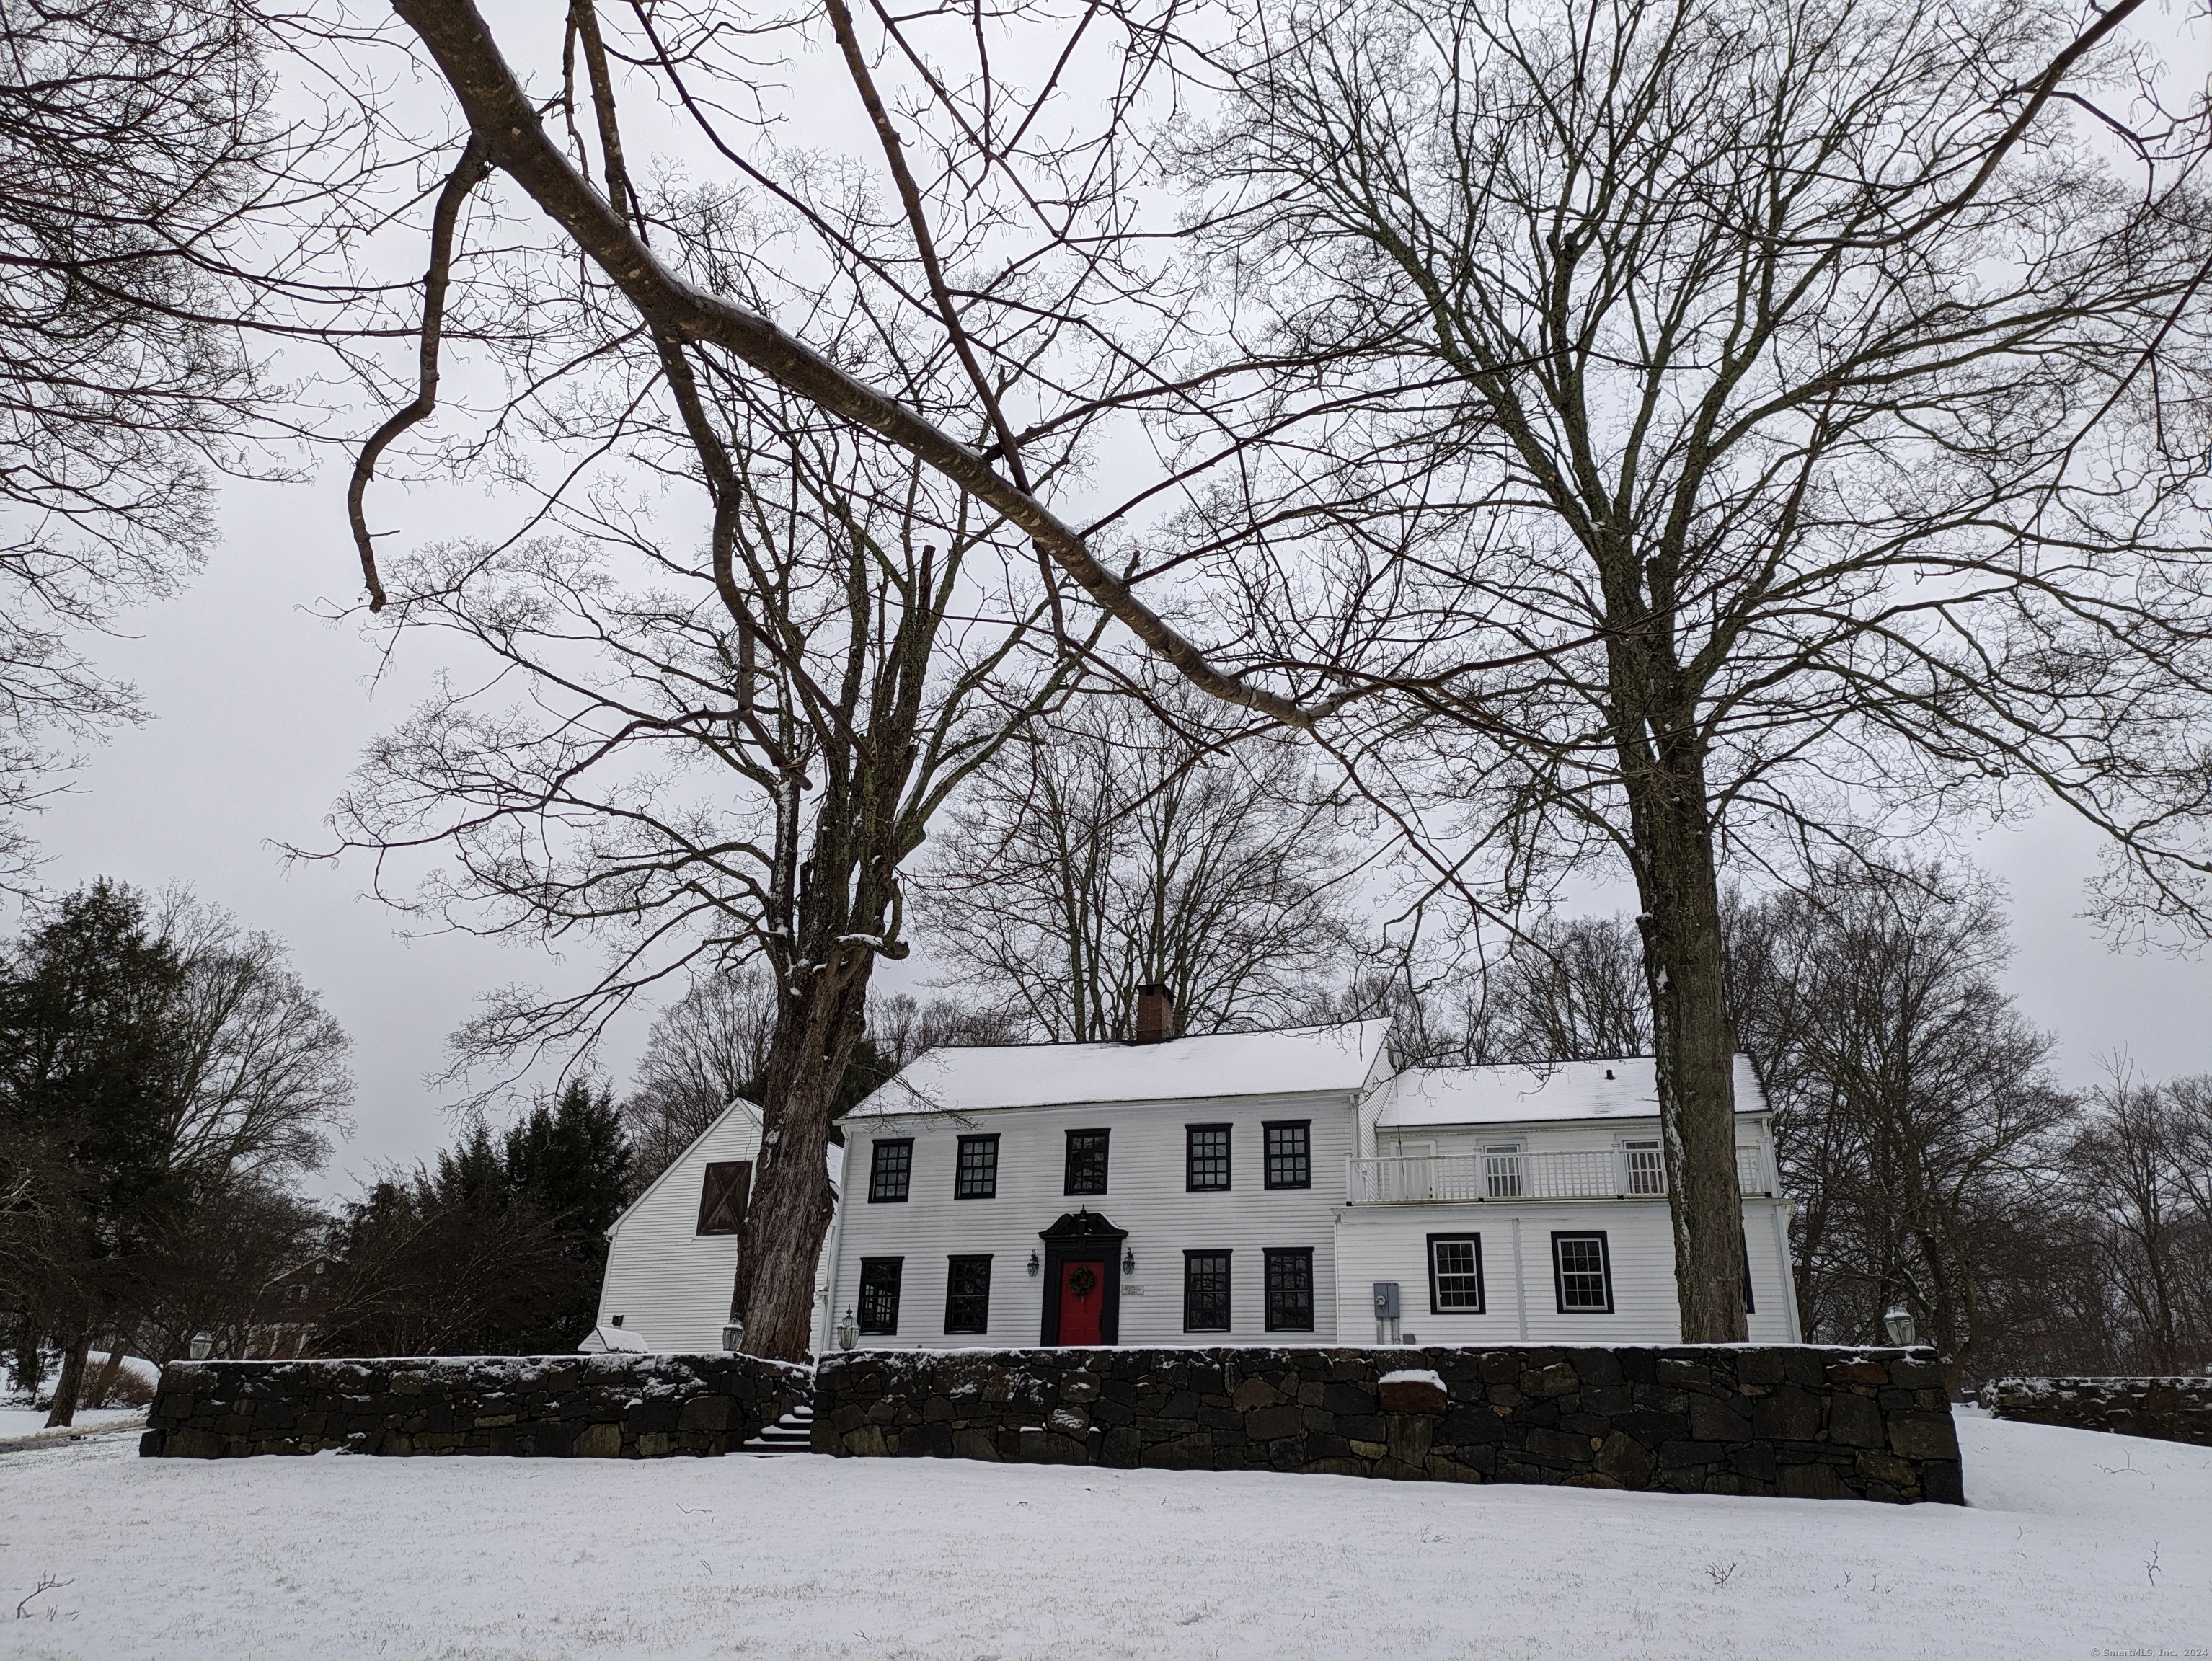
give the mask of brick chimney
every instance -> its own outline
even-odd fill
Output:
[[[1170,989],[1165,984],[1153,983],[1141,985],[1137,991],[1133,1043],[1145,1044],[1164,1042],[1175,1037],[1175,1010]]]

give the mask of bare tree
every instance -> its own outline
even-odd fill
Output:
[[[1902,876],[1833,871],[1804,892],[1740,907],[1735,928],[1739,1017],[1776,1105],[1778,1150],[1786,1185],[1805,1198],[1797,1240],[1801,1304],[1809,1330],[1845,1343],[1878,1339],[1890,1304],[1904,1300],[1956,1379],[1972,1369],[1993,1326],[1991,1292],[2018,1264],[2015,1234],[2041,1226],[2055,1140],[2072,1128],[2078,1104],[2051,1079],[2045,1063],[2053,1041],[2023,1021],[1996,979],[2009,948],[1993,898],[1925,869]]]
[[[744,965],[730,973],[702,975],[654,1019],[637,1067],[633,1092],[621,1106],[636,1154],[633,1179],[639,1189],[653,1180],[737,1099],[759,1100],[777,1012],[773,985],[756,965]]]
[[[923,917],[933,949],[951,961],[952,980],[981,994],[988,1006],[1058,1042],[1091,1042],[1130,1036],[1138,987],[1166,985],[1182,1033],[1246,1029],[1279,1021],[1318,978],[1340,973],[1351,941],[1346,888],[1358,870],[1340,837],[1338,808],[1319,785],[1304,748],[1278,734],[1220,752],[1134,700],[1097,699],[1024,733],[969,782],[934,846],[921,883]]]
[[[2179,1373],[2212,1351],[2212,1219],[2203,1205],[2208,1175],[2196,1162],[2205,1080],[2182,1081],[2178,1088],[2142,1082],[2118,1068],[2092,1095],[2092,1111],[2070,1144],[2067,1163],[2078,1206],[2094,1225],[2086,1232],[2102,1267],[2110,1299],[2127,1313],[2136,1364],[2154,1373]]]
[[[54,749],[142,713],[134,690],[102,674],[83,653],[84,640],[125,608],[171,593],[199,564],[215,538],[212,473],[241,467],[245,439],[285,426],[247,343],[266,294],[286,286],[289,258],[264,260],[254,242],[281,221],[295,233],[308,221],[301,155],[330,136],[278,124],[261,22],[245,0],[9,0],[0,11],[0,810],[33,805],[69,759]],[[19,874],[32,854],[12,811],[0,850],[0,874]]]
[[[1381,603],[1426,658],[1387,670],[1401,697],[1352,706],[1331,744],[1392,791],[1427,779],[1424,819],[1459,840],[1445,876],[1485,852],[1527,883],[1577,861],[1617,860],[1636,882],[1670,1175],[1685,1337],[1723,1341],[1743,1335],[1719,869],[1723,859],[1820,861],[1859,830],[1911,831],[1941,813],[2040,787],[2107,831],[2144,904],[2191,916],[2207,871],[2201,760],[2212,632],[2200,491],[2211,230],[2194,170],[2203,130],[2156,112],[2154,70],[2120,33],[2138,6],[1956,5],[1928,0],[1378,0],[1245,8],[1237,39],[1213,53],[1224,113],[1188,133],[1183,173],[1209,193],[1200,216],[1245,320],[1286,367],[1237,431],[1261,433],[1285,407],[1330,408],[1341,444],[1243,473],[1205,519],[1247,590],[1247,620],[1288,664],[1343,663],[1329,620]],[[1350,534],[1321,504],[1352,498],[1354,477],[1402,510],[1403,535]]]

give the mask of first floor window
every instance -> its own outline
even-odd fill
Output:
[[[1231,1326],[1230,1275],[1231,1254],[1228,1251],[1187,1251],[1185,1254],[1184,1325],[1185,1331],[1228,1331]]]
[[[1430,1262],[1431,1308],[1434,1313],[1455,1312],[1482,1313],[1484,1307],[1480,1235],[1431,1235],[1427,1237]]]
[[[1265,1252],[1266,1328],[1269,1331],[1312,1331],[1315,1325],[1311,1249],[1271,1249]]]
[[[740,1233],[745,1218],[752,1165],[750,1161],[711,1162],[706,1165],[696,1232],[698,1236],[733,1235]]]
[[[1582,1234],[1555,1233],[1553,1237],[1558,1312],[1613,1312],[1607,1236],[1603,1232]]]
[[[1107,1130],[1069,1131],[1066,1135],[1065,1193],[1068,1195],[1102,1195],[1108,1192],[1108,1154],[1109,1133]]]
[[[1000,1137],[995,1133],[960,1137],[958,1143],[955,1197],[960,1199],[995,1197]]]
[[[988,1330],[991,1259],[989,1255],[950,1257],[945,1330],[946,1333],[983,1334]]]
[[[859,1328],[862,1334],[893,1336],[897,1331],[903,1258],[865,1258],[861,1260],[858,1316]]]
[[[1743,1259],[1742,1293],[1745,1312],[1756,1313],[1749,1260],[1747,1233],[1740,1228],[1740,1239],[1742,1243]]]
[[[1229,1190],[1231,1186],[1231,1126],[1223,1125],[1187,1126],[1187,1191]]]
[[[1308,1188],[1311,1185],[1310,1137],[1310,1121],[1269,1122],[1263,1125],[1264,1143],[1264,1186],[1268,1189]]]
[[[872,1148],[869,1200],[873,1203],[905,1202],[908,1198],[914,1143],[911,1138],[875,1140]]]

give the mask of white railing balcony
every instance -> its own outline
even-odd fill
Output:
[[[1667,1190],[1663,1163],[1657,1149],[1616,1149],[1584,1151],[1373,1158],[1347,1160],[1347,1199],[1352,1204],[1466,1202],[1664,1198]],[[1736,1150],[1739,1185],[1744,1195],[1769,1195],[1774,1191],[1763,1149],[1741,1146]]]

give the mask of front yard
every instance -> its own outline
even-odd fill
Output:
[[[123,1436],[0,1456],[0,1649],[27,1657],[723,1657],[1718,1658],[2203,1656],[2212,1639],[2212,1450],[1962,1417],[1969,1509],[1400,1483],[1337,1477],[1135,1472],[802,1457],[640,1462],[346,1458],[141,1461]]]

